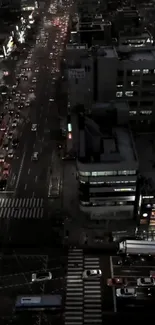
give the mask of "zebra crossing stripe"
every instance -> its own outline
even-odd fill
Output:
[[[42,219],[44,214],[43,202],[43,198],[6,198],[4,199],[0,199],[0,218],[7,219],[11,218],[20,219],[31,219],[29,218],[36,219]]]
[[[81,275],[83,268],[83,251],[84,250],[72,248],[74,249],[69,249],[68,256],[68,269],[67,273],[66,290],[66,295],[65,314],[65,325],[82,325],[83,323],[83,285]]]
[[[101,294],[101,286],[100,281],[99,279],[95,279],[91,280],[88,279],[88,281],[84,281],[84,324],[95,323],[96,321],[96,325],[102,323],[102,313]],[[100,267],[100,261],[98,257],[86,257],[84,260],[84,268],[87,269],[99,269]]]

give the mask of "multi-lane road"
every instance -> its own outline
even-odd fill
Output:
[[[132,265],[122,267],[118,265],[118,257],[99,254],[88,253],[86,250],[74,247],[67,250],[56,250],[54,255],[52,249],[47,253],[26,255],[21,255],[16,252],[11,256],[0,257],[1,278],[0,283],[0,299],[7,296],[8,300],[4,304],[13,304],[15,297],[20,294],[36,295],[45,294],[60,294],[63,299],[63,306],[61,316],[64,325],[72,325],[73,323],[77,325],[90,324],[101,324],[108,317],[121,313],[122,317],[127,317],[131,314],[135,314],[144,315],[149,312],[151,314],[154,310],[154,291],[141,287],[137,288],[137,297],[133,298],[120,298],[116,297],[116,287],[107,287],[107,279],[111,277],[120,277],[128,279],[128,287],[137,287],[136,281],[138,277],[145,277],[149,276],[151,270],[155,270],[155,259],[150,264],[143,262],[136,262]],[[42,270],[47,270],[51,272],[53,276],[51,281],[40,283],[31,283],[32,273]],[[102,277],[85,280],[82,277],[84,270],[100,269],[102,272]]]
[[[59,118],[56,103],[49,100],[51,99],[55,99],[55,85],[52,84],[52,77],[51,73],[53,60],[49,60],[49,54],[53,51],[52,48],[56,38],[56,29],[53,25],[48,31],[49,35],[48,43],[46,48],[39,48],[35,53],[35,57],[33,60],[38,63],[39,68],[39,72],[37,76],[36,90],[35,92],[36,98],[30,108],[29,117],[28,121],[23,129],[20,140],[20,144],[18,152],[18,158],[13,164],[12,173],[12,177],[16,176],[16,195],[23,197],[47,197],[48,189],[48,169],[50,165],[52,152],[57,148],[55,138],[51,139],[51,132],[59,129]],[[39,158],[37,162],[32,162],[32,155],[36,150],[39,154]],[[31,129],[33,123],[37,124],[37,131],[32,133]],[[10,178],[11,185],[7,189],[11,188],[12,178]]]

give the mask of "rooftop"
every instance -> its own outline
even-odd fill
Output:
[[[79,137],[79,158],[78,160],[82,163],[101,163],[105,165],[104,169],[109,169],[109,164],[114,164],[117,171],[117,163],[119,168],[120,163],[124,164],[125,163],[129,165],[131,170],[134,164],[138,164],[136,153],[133,142],[131,133],[129,127],[116,127],[109,124],[105,116],[101,116],[96,113],[89,117],[79,116],[79,130],[80,128]],[[113,111],[113,116],[110,114],[112,120],[118,120]]]

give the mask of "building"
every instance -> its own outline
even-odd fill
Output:
[[[139,166],[136,152],[131,132],[126,123],[128,106],[124,103],[119,104],[115,103],[106,103],[104,104],[98,104],[93,106],[91,115],[87,116],[80,114],[79,119],[79,136],[77,166],[77,175],[79,183],[79,202],[81,211],[89,214],[93,218],[109,220],[120,220],[129,219],[133,220],[136,207],[137,178]]]
[[[0,3],[0,18],[1,24],[4,23],[5,23],[9,26],[11,25],[9,24],[14,24],[20,19],[21,11],[21,1],[19,0],[10,0],[4,1],[6,0],[1,0]]]
[[[130,122],[134,126],[140,126],[153,127],[155,122],[155,46],[144,44],[140,47],[133,46],[107,47],[94,47],[88,48],[87,44],[73,43],[69,43],[66,48],[66,64],[68,71],[69,97],[71,108],[82,103],[86,108],[90,107],[90,103],[95,102],[100,102],[100,103],[111,100],[128,101]]]

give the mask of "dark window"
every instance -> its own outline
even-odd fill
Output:
[[[124,75],[124,71],[122,70],[118,70],[117,75],[119,76],[123,76]]]

